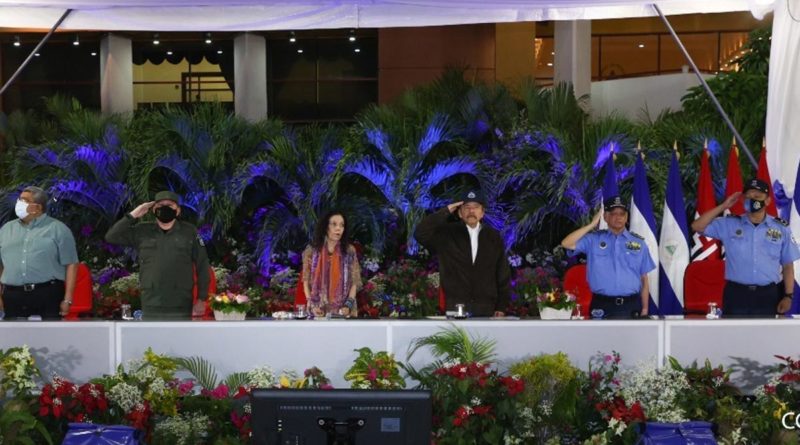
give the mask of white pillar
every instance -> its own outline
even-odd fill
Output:
[[[580,20],[578,21],[555,21],[555,41],[554,78],[555,82],[572,82],[576,97],[590,94],[591,90],[591,20]]]
[[[133,76],[132,43],[130,39],[111,34],[102,37],[100,48],[100,55],[101,109],[104,114],[108,114],[132,112],[134,108],[133,91]]]
[[[265,37],[250,33],[246,33],[236,36],[234,42],[234,101],[236,114],[251,121],[257,121],[267,117],[267,81],[266,58],[266,42]]]

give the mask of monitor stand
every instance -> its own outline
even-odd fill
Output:
[[[327,434],[327,445],[355,445],[356,433],[364,427],[365,423],[365,419],[355,418],[350,418],[345,421],[338,421],[332,418],[319,418],[317,422],[320,429],[321,429]]]

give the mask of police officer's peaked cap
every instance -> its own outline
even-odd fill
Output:
[[[768,183],[762,180],[757,178],[753,178],[746,183],[744,189],[745,193],[752,189],[760,191],[769,194],[770,187]]]
[[[475,202],[480,204],[485,207],[487,206],[485,197],[483,193],[479,190],[470,190],[464,194],[462,199],[463,203]]]
[[[623,200],[621,196],[614,196],[607,199],[604,204],[606,211],[610,211],[616,208],[620,208],[628,212],[628,206]]]
[[[177,204],[181,203],[180,197],[177,193],[170,191],[161,191],[156,194],[154,200],[156,202],[163,200],[171,200]]]

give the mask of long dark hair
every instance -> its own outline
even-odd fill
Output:
[[[344,221],[344,230],[340,242],[340,247],[342,255],[346,255],[349,244],[350,246],[349,233],[349,225],[345,214],[337,210],[331,210],[318,220],[311,243],[312,248],[317,249],[322,249],[324,246],[329,224],[332,217],[338,215],[342,217]]]

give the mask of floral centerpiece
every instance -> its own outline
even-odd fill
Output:
[[[542,319],[569,319],[577,303],[577,298],[572,294],[559,289],[555,289],[538,295],[536,299],[540,314]]]
[[[209,305],[213,309],[216,320],[244,320],[247,312],[250,308],[250,299],[247,295],[230,292],[226,292],[217,295],[210,299]]]
[[[359,313],[364,317],[373,318],[383,317],[402,318],[418,318],[437,313],[439,293],[439,273],[413,259],[400,259],[390,265],[385,273],[379,272],[366,282],[361,292]]]
[[[352,388],[363,389],[399,389],[405,387],[405,382],[400,374],[399,369],[400,365],[394,358],[393,354],[390,354],[385,351],[380,351],[375,353],[369,348],[366,347],[356,350],[359,354],[353,365],[345,375],[345,380],[350,381]]]

